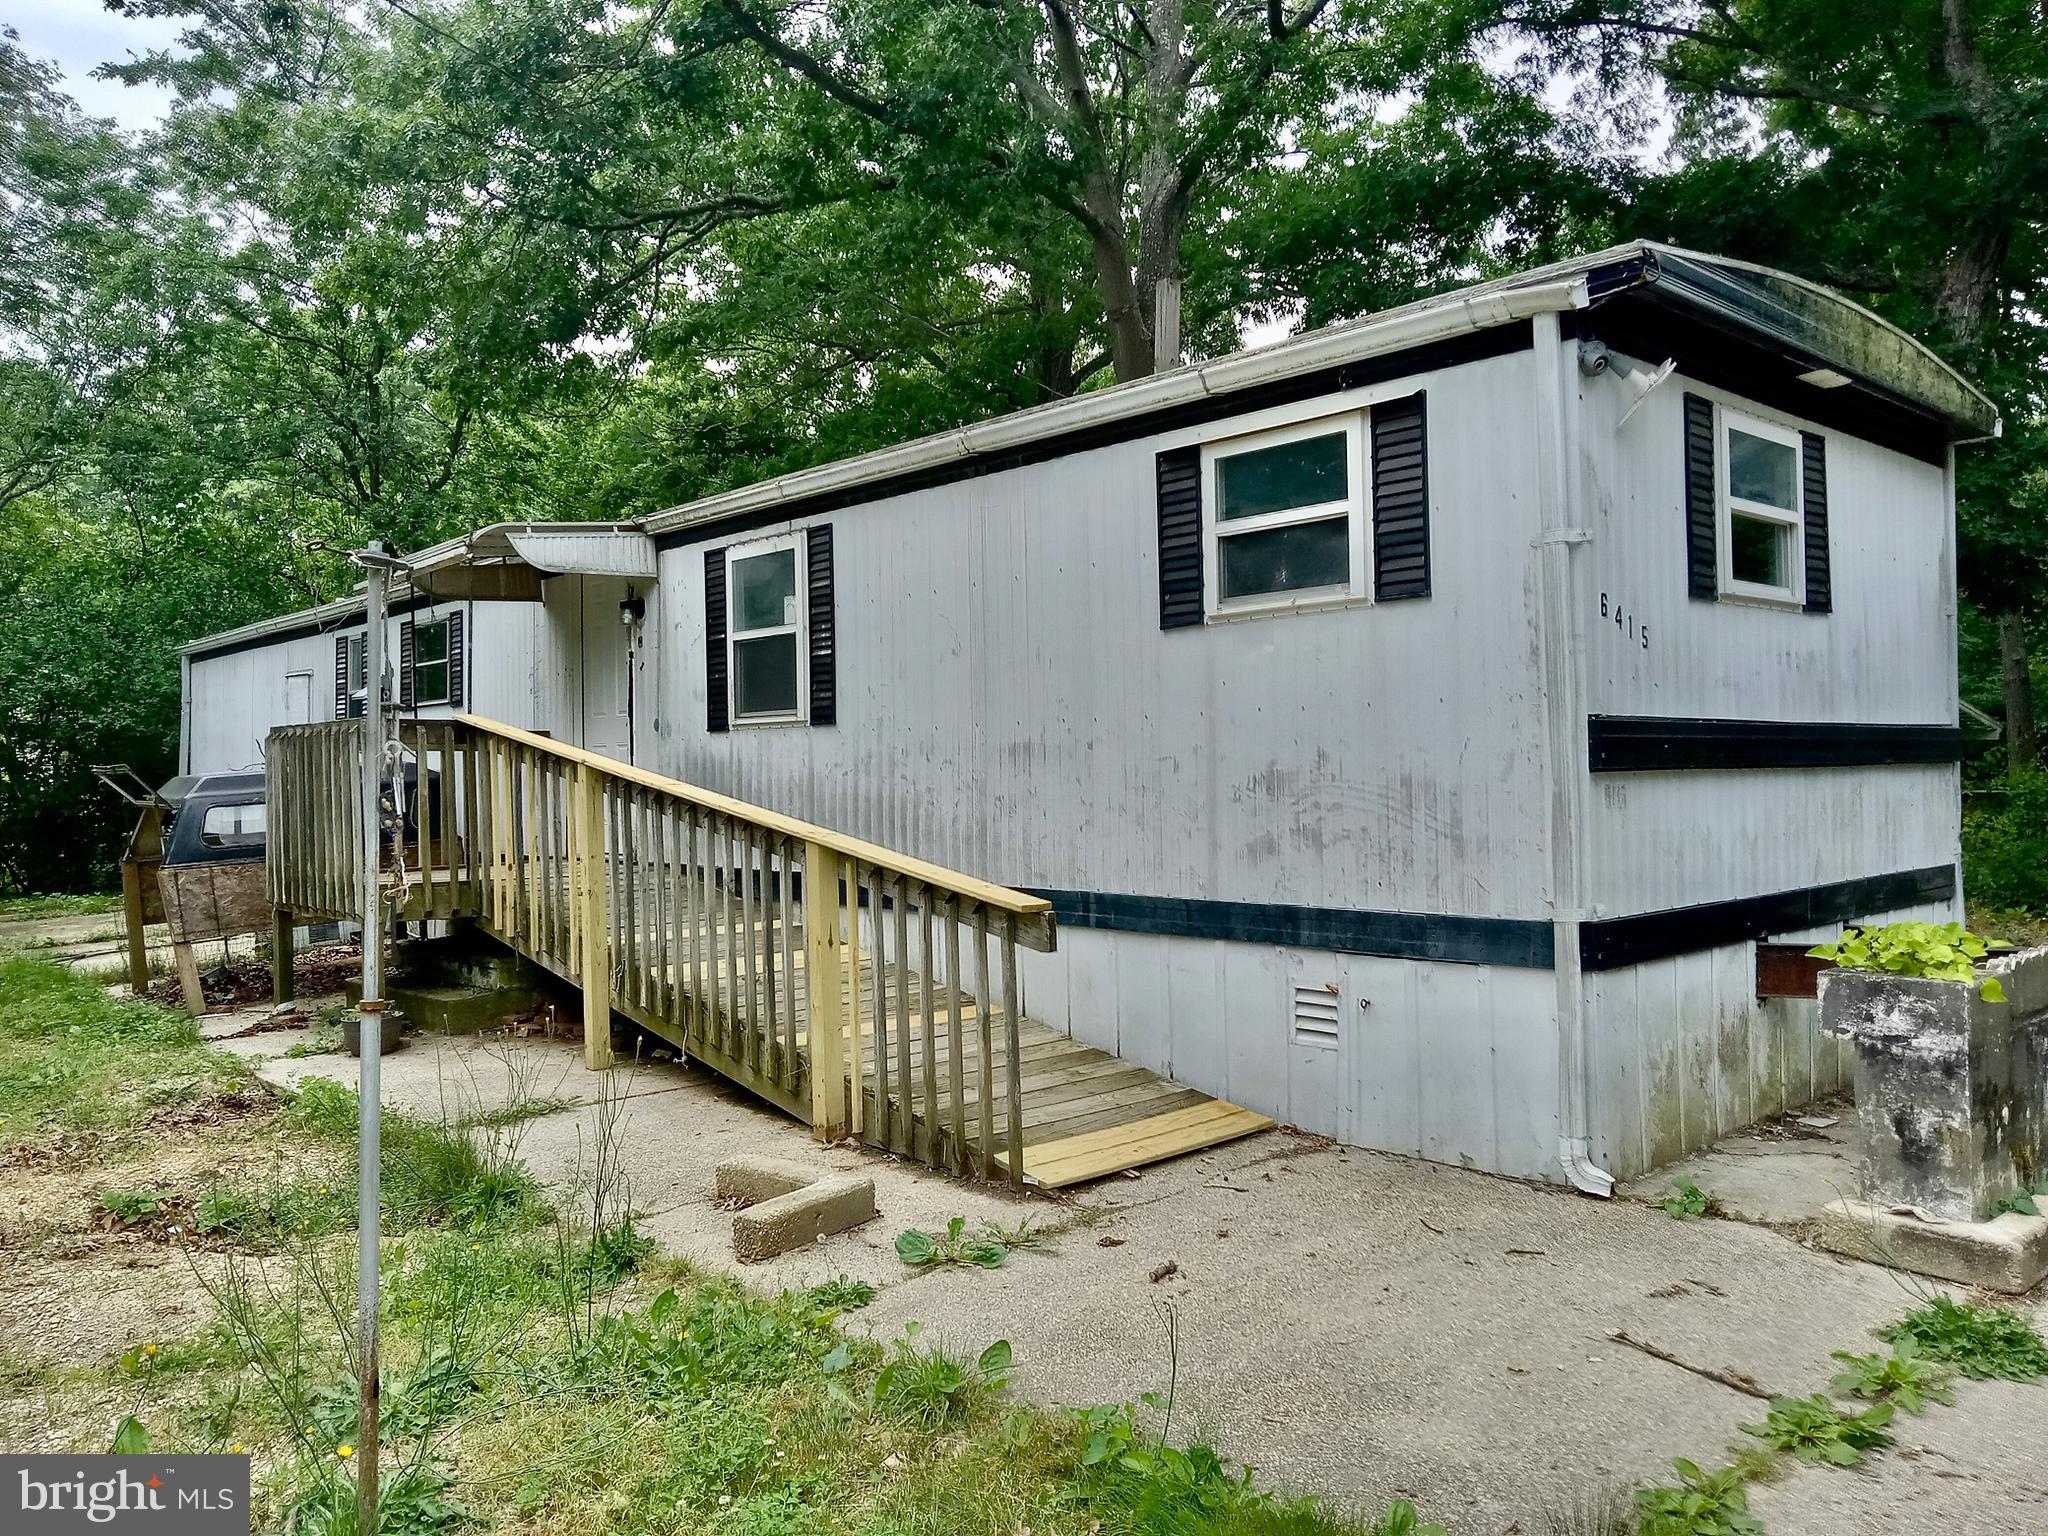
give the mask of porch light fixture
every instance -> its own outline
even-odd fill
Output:
[[[645,609],[645,600],[637,596],[629,596],[619,604],[622,623],[629,627],[639,624],[644,619]]]

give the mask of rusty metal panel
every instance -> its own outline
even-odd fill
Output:
[[[1756,945],[1756,998],[1793,998],[1816,999],[1818,995],[1818,979],[1821,972],[1832,968],[1834,963],[1808,954],[1809,945],[1762,942]]]

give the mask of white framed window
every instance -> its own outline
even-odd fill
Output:
[[[360,717],[365,713],[367,693],[366,635],[358,634],[347,638],[346,661],[346,681],[347,711],[350,718]]]
[[[415,625],[413,635],[413,701],[415,706],[441,705],[450,702],[450,626],[446,617],[432,622]]]
[[[1204,445],[1202,459],[1207,614],[1215,618],[1361,600],[1367,595],[1368,500],[1364,413],[1354,412]]]
[[[805,718],[808,662],[805,606],[799,578],[802,567],[802,535],[794,534],[734,547],[727,552],[728,634],[728,679],[731,719],[736,723],[801,723]]]
[[[1795,604],[1804,600],[1804,528],[1801,445],[1797,431],[1722,408],[1717,411],[1719,592],[1729,596]]]

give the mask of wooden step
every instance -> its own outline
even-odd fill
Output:
[[[1045,1188],[1062,1188],[1271,1129],[1274,1120],[1223,1100],[1210,1099],[1160,1114],[1029,1146],[1023,1155],[1026,1180]],[[1008,1172],[1007,1152],[997,1154],[996,1161]]]

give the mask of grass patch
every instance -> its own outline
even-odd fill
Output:
[[[233,1057],[203,1048],[194,1019],[143,1000],[116,998],[94,980],[42,959],[18,957],[0,960],[0,1146],[50,1131],[112,1131],[126,1129],[167,1106],[194,1103],[240,1087],[247,1068]]]
[[[106,893],[82,894],[52,894],[0,897],[0,921],[24,921],[65,916],[101,914],[119,910],[120,896]]]
[[[405,1235],[387,1249],[382,1456],[393,1506],[385,1530],[429,1536],[476,1528],[603,1536],[665,1536],[702,1530],[772,1536],[1149,1536],[1418,1536],[1431,1530],[1403,1506],[1366,1520],[1272,1493],[1204,1447],[1174,1448],[1138,1426],[1138,1410],[1097,1410],[1133,1427],[1115,1458],[1092,1453],[1087,1416],[1050,1412],[1016,1400],[1004,1389],[1014,1365],[1006,1345],[961,1348],[911,1332],[888,1349],[840,1333],[834,1318],[862,1295],[854,1281],[764,1297],[665,1260],[589,1309],[588,1276],[563,1272],[559,1234],[440,1226]],[[258,1526],[352,1536],[356,1393],[348,1363],[354,1262],[347,1237],[293,1247],[288,1262],[239,1261],[217,1293],[221,1325],[132,1364],[123,1408],[140,1416],[158,1450],[250,1448],[255,1457]],[[207,1391],[195,1402],[191,1387],[202,1364]]]

